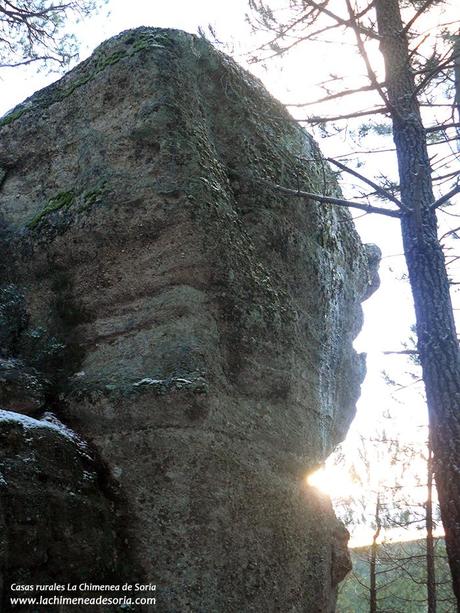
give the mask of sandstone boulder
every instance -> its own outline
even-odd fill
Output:
[[[179,31],[144,28],[123,33],[99,47],[91,57],[53,85],[36,94],[0,120],[0,206],[3,248],[9,265],[1,267],[2,284],[19,287],[27,302],[29,329],[42,329],[66,349],[54,369],[35,363],[34,368],[49,379],[45,400],[62,421],[89,442],[117,485],[126,505],[124,546],[131,551],[139,580],[158,584],[156,611],[285,611],[324,612],[333,610],[336,586],[349,569],[345,533],[336,520],[328,500],[306,485],[305,475],[320,464],[344,436],[352,418],[364,371],[363,357],[355,354],[351,344],[361,325],[361,301],[375,280],[348,211],[284,196],[276,185],[335,194],[336,182],[314,142],[256,80],[204,40]],[[62,525],[74,531],[72,516],[63,514]],[[104,565],[110,566],[112,555],[108,545]]]

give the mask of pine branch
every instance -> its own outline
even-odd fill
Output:
[[[418,355],[418,351],[414,350],[406,349],[408,350],[390,351],[383,351],[382,353],[385,355],[392,355],[396,354],[401,355]]]
[[[314,37],[339,27],[338,24],[334,24],[310,33],[308,35],[298,38],[291,43],[276,51],[269,55],[259,58],[252,57],[249,61],[250,64],[257,64],[274,58],[282,55],[296,46],[314,38]],[[268,43],[261,46],[261,50],[264,50]]]
[[[452,122],[454,123],[445,124],[437,126],[430,126],[425,128],[425,132],[428,133],[433,133],[438,131],[442,131],[451,128],[456,128],[460,127],[460,123],[456,122]]]
[[[253,53],[258,51],[262,51],[268,47],[269,48],[280,40],[293,29],[297,26],[304,22],[310,15],[310,13],[306,14],[302,14],[298,19],[296,19],[292,22],[281,29],[273,38],[254,49]]]
[[[325,7],[317,3],[312,0],[308,0],[308,5],[313,6],[322,13],[326,15],[334,20],[339,24],[343,26],[349,27],[353,25],[352,20],[348,20],[341,17],[337,15]],[[365,27],[359,26],[360,31],[368,36],[377,40],[380,40],[380,37],[377,32]],[[373,4],[372,2],[363,12],[358,15],[358,17],[366,13]]]
[[[55,56],[49,55],[41,55],[32,58],[24,59],[24,60],[11,63],[0,63],[0,68],[17,68],[17,67],[29,65],[36,62],[48,61],[52,61],[62,65],[66,63],[63,59]]]
[[[433,4],[434,4],[436,0],[426,0],[424,4],[418,9],[414,15],[409,21],[404,28],[403,33],[403,34],[407,34],[411,28],[417,20],[426,10],[428,8]]]
[[[334,197],[321,195],[295,189],[289,188],[275,184],[263,179],[256,179],[256,181],[261,182],[269,186],[279,192],[289,196],[303,198],[327,204],[332,204],[349,208],[353,208],[365,211],[369,213],[374,213],[395,218],[400,218],[401,216],[400,212],[395,210],[378,207],[367,204]]]
[[[416,87],[413,93],[414,97],[418,95],[425,87],[431,80],[434,77],[439,73],[448,68],[451,62],[453,62],[452,68],[457,59],[460,55],[460,53],[455,52],[446,59],[446,60],[440,63],[435,69],[431,70],[423,80]]]
[[[457,227],[447,231],[442,235],[440,236],[438,240],[441,241],[445,238],[460,231],[460,226]]]
[[[450,179],[460,174],[460,170],[456,170],[449,173],[447,173],[443,175],[434,175],[432,178],[433,182],[446,181],[444,180]]]
[[[432,142],[427,143],[428,148],[429,147],[432,146],[436,146],[443,145],[446,143],[451,142],[458,141],[458,136],[454,136],[447,138],[443,138],[443,140],[442,141]]]
[[[435,209],[443,205],[455,195],[460,192],[460,184],[457,184],[454,188],[438,199],[431,205],[430,209]]]
[[[420,47],[422,46],[429,37],[429,34],[426,34],[420,39],[418,43],[414,48],[415,49],[410,50],[409,54],[409,58],[411,61],[415,54],[416,55],[422,57],[423,57],[419,52]]]
[[[349,15],[350,25],[354,32],[360,54],[365,64],[369,80],[374,87],[378,92],[384,103],[386,108],[390,111],[391,107],[390,103],[384,91],[380,86],[370,61],[363,41],[361,37],[361,30],[355,14],[351,5],[350,0],[346,0],[346,3]]]
[[[328,117],[312,117],[307,119],[301,120],[297,120],[304,122],[313,124],[322,123],[326,123],[332,121],[339,121],[348,119],[353,118],[367,116],[377,114],[385,114],[389,112],[386,107],[377,107],[377,108],[370,110],[353,112],[353,113],[346,114]]]
[[[302,107],[309,106],[323,102],[328,102],[328,101],[366,91],[371,91],[375,89],[373,85],[367,85],[359,88],[353,89],[349,89],[326,96],[317,100],[304,103],[291,104],[287,104],[284,106],[291,107]],[[383,83],[379,85],[384,85]]]
[[[338,161],[332,158],[327,158],[328,162],[336,166],[342,170],[354,176],[362,181],[368,185],[374,188],[376,193],[395,203],[398,207],[410,212],[410,210],[402,204],[400,200],[384,188],[379,185],[366,177],[355,170],[350,168]]]

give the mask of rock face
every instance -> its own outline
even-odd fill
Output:
[[[328,500],[306,485],[305,474],[320,464],[343,437],[353,416],[365,365],[351,346],[361,324],[360,302],[374,284],[366,255],[347,211],[282,196],[275,185],[332,193],[337,187],[315,144],[253,78],[202,39],[177,31],[144,28],[123,33],[99,47],[89,60],[0,119],[0,204],[3,250],[1,315],[5,348],[0,357],[1,402],[10,417],[0,420],[3,449],[1,473],[12,471],[2,484],[12,504],[21,509],[24,491],[35,497],[35,481],[20,469],[24,449],[34,450],[32,471],[53,473],[53,462],[65,465],[56,474],[63,492],[59,500],[51,497],[47,513],[36,512],[34,521],[48,525],[51,517],[68,536],[68,543],[46,532],[53,547],[70,548],[59,571],[75,578],[72,555],[79,563],[83,578],[118,572],[118,582],[132,580],[157,584],[155,611],[282,611],[325,612],[334,610],[335,587],[349,569],[345,532],[335,518]],[[109,475],[115,495],[83,482],[79,445],[38,419],[48,410],[89,444],[93,474]],[[13,569],[55,580],[54,565],[41,558],[40,571],[4,546],[0,554],[6,594]],[[26,547],[36,537],[26,528],[21,532],[7,512],[5,530]],[[68,506],[76,494],[88,510],[85,527]],[[94,557],[74,550],[78,532],[85,543],[94,543]],[[63,448],[61,460],[49,458],[49,445]],[[115,566],[130,551],[129,566]]]
[[[2,571],[3,603],[2,610],[9,611],[9,586],[15,583],[27,584],[78,583],[99,577],[112,582],[117,574],[117,550],[114,505],[102,493],[96,468],[90,452],[82,441],[50,415],[39,420],[0,410],[0,563]],[[25,606],[24,611],[32,610]]]

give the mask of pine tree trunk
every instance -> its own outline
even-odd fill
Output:
[[[370,598],[369,602],[370,606],[370,613],[377,613],[377,596],[376,573],[376,563],[377,545],[374,540],[371,545],[371,555],[369,568],[370,574]]]
[[[369,568],[370,578],[370,613],[377,613],[377,583],[376,579],[377,577],[376,573],[378,545],[378,539],[381,530],[380,511],[380,493],[379,493],[376,500],[375,519],[376,530],[373,536],[370,552],[370,563]]]
[[[436,585],[435,562],[434,548],[433,525],[433,517],[432,513],[433,509],[432,493],[433,479],[433,460],[432,453],[431,442],[429,439],[428,446],[427,480],[426,523],[426,559],[427,581],[427,595],[428,613],[436,613]]]
[[[415,307],[419,355],[422,366],[428,406],[434,461],[434,468],[442,519],[446,537],[446,545],[454,590],[460,610],[460,370],[459,351],[449,290],[449,285],[443,254],[437,235],[436,212],[429,206],[434,202],[430,164],[427,151],[426,138],[416,94],[413,75],[410,68],[407,38],[402,22],[398,0],[375,0],[381,49],[386,67],[386,87],[393,124],[393,136],[397,152],[402,204],[413,211],[402,215],[401,223],[405,255]]]

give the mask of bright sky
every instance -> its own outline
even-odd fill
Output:
[[[358,227],[364,242],[376,242],[383,251],[381,274],[382,281],[381,290],[364,304],[365,325],[355,344],[357,350],[367,352],[368,373],[358,408],[358,413],[344,448],[352,456],[360,433],[369,433],[381,419],[383,412],[390,408],[394,418],[393,430],[397,433],[412,432],[413,424],[423,424],[426,420],[424,404],[412,386],[395,394],[400,404],[391,397],[391,392],[381,377],[381,370],[387,370],[404,381],[405,357],[383,356],[384,351],[398,350],[409,335],[409,327],[414,321],[411,298],[407,281],[397,279],[405,272],[401,256],[402,251],[397,220],[369,216],[357,221]],[[100,42],[125,29],[142,25],[179,28],[195,33],[199,25],[204,29],[211,23],[221,40],[234,42],[237,60],[247,67],[245,51],[250,50],[260,44],[260,39],[251,34],[244,19],[248,0],[233,0],[229,2],[217,2],[213,0],[170,0],[160,3],[147,0],[110,0],[102,12],[77,25],[75,31],[81,43],[81,59],[87,57]],[[327,77],[328,72],[339,72],[346,66],[352,78],[347,87],[362,83],[358,77],[363,74],[363,66],[355,59],[353,42],[343,36],[334,45],[321,45],[313,57],[302,52],[291,56],[289,61],[283,61],[282,72],[278,62],[267,63],[266,69],[259,64],[250,67],[265,83],[270,91],[284,102],[301,102],[313,99],[318,92],[314,85]],[[37,74],[35,69],[7,69],[0,72],[1,84],[0,115],[41,87],[56,79],[56,75]],[[341,495],[339,484],[351,491],[356,487],[344,472],[340,472],[331,462],[321,480],[330,495]],[[374,173],[383,168],[391,175],[394,162],[392,154],[385,157],[364,155],[362,172]],[[351,150],[350,138],[338,137],[320,142],[323,150],[329,154]],[[337,102],[331,107],[324,107],[323,114],[337,112]],[[305,116],[305,111],[295,111],[296,117]],[[377,53],[377,49],[370,49],[371,56]],[[341,102],[340,111],[346,109]],[[388,147],[388,140],[382,141]]]

